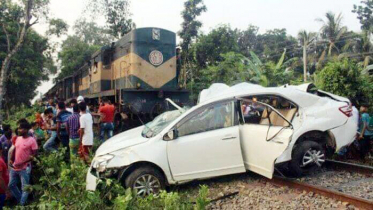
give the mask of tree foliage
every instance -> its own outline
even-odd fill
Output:
[[[372,88],[372,83],[367,80],[367,78],[362,78],[361,73],[362,67],[355,61],[347,59],[344,59],[340,61],[333,61],[328,63],[320,72],[317,76],[317,84],[320,89],[342,96],[361,102],[367,100],[371,100],[372,96],[371,89],[367,92],[367,87]]]
[[[219,62],[223,60],[223,56],[222,58],[221,55],[229,52],[239,52],[238,39],[238,34],[236,30],[232,30],[230,26],[226,25],[222,25],[210,31],[207,35],[201,35],[197,43],[193,46],[195,47],[196,61],[197,68],[205,68],[209,65],[215,65]]]
[[[70,36],[65,40],[63,41],[60,52],[58,54],[58,58],[61,62],[61,69],[59,74],[56,80],[69,76],[81,68],[86,62],[90,60],[92,54],[96,51],[102,47],[99,45],[90,45],[83,41],[80,37],[76,36]]]
[[[354,5],[354,8],[352,12],[356,13],[359,20],[362,26],[361,27],[362,29],[370,32],[371,34],[373,31],[373,0],[363,0],[362,2],[361,0],[361,5]]]
[[[130,7],[130,0],[93,0],[89,2],[88,9],[93,17],[100,17],[102,12],[106,22],[106,26],[109,33],[111,35],[118,39],[122,37],[122,36],[126,34],[134,28],[135,28],[135,24],[131,18],[131,14],[129,9]]]
[[[181,26],[182,27],[178,34],[182,40],[181,46],[183,50],[183,51],[188,52],[189,48],[192,43],[198,36],[199,30],[202,26],[202,22],[196,19],[202,14],[202,13],[207,11],[207,7],[204,5],[203,0],[187,0],[184,4],[184,9],[181,14],[183,19],[183,22]]]
[[[96,22],[92,21],[89,21],[83,18],[76,21],[76,22],[73,28],[75,33],[75,36],[81,38],[79,39],[89,45],[108,45],[113,41],[115,40],[115,37],[111,35],[109,30],[104,28],[104,27],[99,26]]]
[[[331,12],[327,12],[325,16],[325,20],[321,19],[317,19],[317,21],[321,22],[323,24],[321,30],[321,37],[327,41],[328,43],[328,49],[327,51],[329,56],[331,56],[333,52],[339,54],[341,51],[342,46],[345,44],[346,40],[344,37],[346,35],[347,31],[347,27],[342,24],[343,17],[341,13],[336,16],[335,14]]]
[[[47,35],[57,35],[55,36],[59,37],[66,34],[68,30],[69,26],[68,25],[64,20],[57,18],[53,18],[49,20],[49,27],[47,33]]]
[[[57,71],[50,53],[51,47],[47,38],[41,36],[32,29],[28,29],[21,47],[11,58],[9,64],[9,70],[6,75],[5,86],[6,91],[4,97],[4,108],[8,111],[14,106],[18,106],[22,104],[29,105],[32,98],[36,95],[35,91],[42,81],[48,80],[48,75]],[[7,5],[3,5],[1,6],[4,12],[2,15],[3,21],[6,21],[3,30],[0,30],[0,61],[3,62],[11,49],[17,45],[20,37],[23,11],[22,7],[7,0]],[[40,9],[40,5],[36,8]]]

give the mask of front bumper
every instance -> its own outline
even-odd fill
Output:
[[[108,168],[102,173],[97,172],[97,170],[91,166],[94,164],[92,164],[89,169],[86,176],[86,190],[91,191],[95,191],[97,187],[99,180],[112,179],[120,180],[123,174],[128,168],[129,167],[117,168]]]
[[[91,166],[88,171],[86,177],[86,190],[91,191],[95,191],[97,186],[98,182],[99,179],[91,173],[92,169],[92,166]]]

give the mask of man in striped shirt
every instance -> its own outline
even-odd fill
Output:
[[[80,125],[79,120],[80,116],[79,111],[79,107],[76,103],[73,107],[73,113],[67,120],[67,124],[69,136],[70,158],[71,157],[77,157],[79,145],[80,143],[79,133]]]

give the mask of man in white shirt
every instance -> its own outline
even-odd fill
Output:
[[[80,124],[80,131],[81,151],[81,156],[87,164],[90,162],[89,157],[93,144],[93,136],[94,138],[93,131],[93,122],[91,114],[87,113],[87,106],[85,102],[81,102],[80,104],[79,102],[80,115],[81,115],[79,120]]]

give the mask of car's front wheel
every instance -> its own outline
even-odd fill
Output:
[[[311,173],[322,167],[325,161],[326,156],[324,147],[320,144],[314,141],[304,141],[297,145],[296,146],[294,150],[292,155],[292,159],[290,163],[290,171],[292,175],[299,176],[306,175]]]
[[[126,177],[125,182],[126,187],[129,187],[135,190],[139,196],[145,197],[151,194],[156,194],[160,192],[161,190],[165,189],[165,179],[161,172],[160,173],[157,169],[147,166],[143,167],[141,167],[136,169],[133,171]]]

